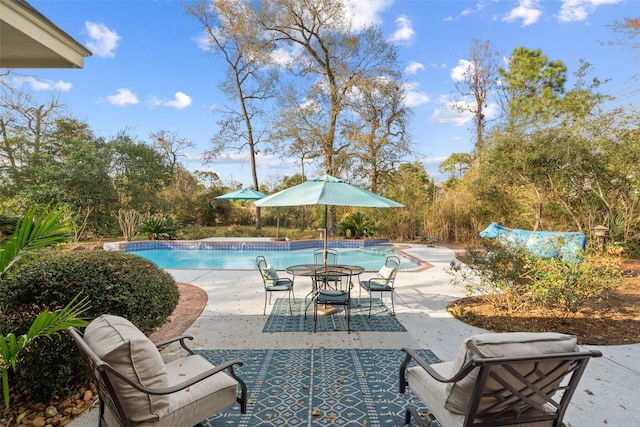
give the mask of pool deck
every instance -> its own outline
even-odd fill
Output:
[[[399,272],[396,279],[395,306],[398,320],[405,326],[407,332],[380,332],[262,333],[266,316],[262,315],[264,296],[262,281],[257,271],[215,270],[167,270],[178,281],[199,286],[208,293],[208,302],[201,315],[185,333],[194,336],[193,347],[199,349],[277,349],[314,348],[397,349],[405,347],[430,349],[444,361],[454,357],[461,342],[470,335],[487,331],[468,325],[452,317],[446,310],[447,303],[464,296],[464,290],[450,285],[450,277],[446,271],[451,261],[455,260],[454,252],[444,247],[415,244],[405,250],[408,254],[431,264],[432,268],[418,272]],[[634,408],[640,398],[640,344],[616,346],[584,346],[602,351],[603,357],[591,360],[564,419],[567,426],[640,426],[640,412]],[[97,410],[91,410],[68,425],[72,427],[97,426]],[[296,295],[300,299],[310,288],[310,281],[300,277],[295,283]],[[171,347],[162,351],[165,358],[175,357],[176,348]],[[362,278],[372,277],[373,273],[363,273]],[[388,387],[398,388],[396,382]]]

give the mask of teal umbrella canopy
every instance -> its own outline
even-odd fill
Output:
[[[257,191],[250,188],[244,188],[239,190],[216,197],[216,199],[227,200],[258,200],[267,197],[267,195]]]
[[[378,195],[329,175],[324,175],[307,181],[256,201],[255,205],[261,207],[301,206],[306,205],[345,206],[384,208],[404,207],[404,205]]]

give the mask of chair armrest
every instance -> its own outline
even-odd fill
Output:
[[[232,377],[241,383],[242,387],[246,387],[243,382],[237,377],[233,371],[233,365],[243,366],[243,362],[237,359],[234,359],[219,365],[183,382],[172,387],[157,389],[152,389],[144,387],[139,384],[132,381],[107,364],[103,364],[101,367],[122,381],[128,384],[140,392],[151,395],[164,395],[171,394],[189,387],[203,380],[224,370],[228,370]]]
[[[489,364],[498,364],[524,362],[532,360],[532,356],[500,357],[485,359],[472,359],[464,365],[450,378],[444,378],[437,372],[422,358],[417,353],[411,349],[403,348],[402,350],[407,354],[401,366],[399,377],[400,382],[399,387],[400,393],[404,393],[408,382],[406,379],[406,370],[412,359],[433,378],[439,382],[448,383],[457,382],[464,378],[477,367],[483,366]],[[578,358],[601,357],[602,353],[597,350],[588,350],[579,352],[538,355],[533,358],[535,360],[556,359],[565,358],[569,359]]]
[[[374,283],[378,285],[384,286],[388,286],[391,279],[388,279],[376,276],[368,280],[369,284]]]
[[[179,341],[182,348],[186,350],[189,354],[194,355],[195,353],[186,345],[185,341],[186,339],[191,340],[193,340],[193,336],[187,335],[183,335],[181,336],[175,337],[164,340],[153,344],[158,348],[165,346],[174,342]]]
[[[404,394],[408,382],[406,379],[406,370],[410,362],[413,360],[431,376],[431,377],[440,382],[446,383],[450,383],[459,381],[470,373],[477,365],[475,360],[473,360],[464,365],[452,378],[446,378],[442,376],[436,371],[420,356],[414,350],[406,348],[401,348],[406,354],[405,358],[400,368],[399,379],[399,392]]]

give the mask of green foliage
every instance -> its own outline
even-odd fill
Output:
[[[177,239],[178,235],[177,234],[178,226],[171,217],[158,215],[155,215],[144,220],[138,228],[138,232],[142,234],[146,234],[149,240],[172,240]]]
[[[36,338],[45,337],[50,339],[55,336],[60,337],[59,332],[66,330],[69,327],[84,327],[89,323],[80,317],[88,310],[88,303],[86,298],[77,302],[77,295],[68,305],[61,309],[51,312],[46,309],[37,316],[29,328],[26,334],[17,336],[13,333],[9,333],[5,336],[0,336],[0,372],[2,380],[2,389],[5,406],[8,410],[10,402],[9,369],[15,372],[17,368],[18,357],[21,352],[31,346]]]
[[[526,305],[524,288],[528,282],[529,271],[531,262],[526,248],[508,248],[493,240],[483,239],[481,249],[468,249],[462,258],[462,262],[455,261],[451,263],[448,271],[453,277],[451,281],[453,285],[464,287],[470,296],[479,295],[495,307],[509,311],[517,310]]]
[[[338,234],[357,239],[372,236],[375,231],[375,227],[372,221],[359,212],[356,212],[345,217],[338,225]]]
[[[65,239],[70,230],[71,218],[67,216],[66,208],[59,206],[47,206],[43,209],[35,205],[25,213],[24,217],[17,222],[14,232],[10,238],[4,241],[0,247],[0,278],[16,263],[39,249],[57,244]]]
[[[600,255],[589,255],[580,263],[568,263],[558,259],[546,259],[530,257],[526,248],[508,248],[487,240],[482,250],[468,250],[461,263],[453,261],[448,271],[453,275],[452,284],[466,287],[468,295],[481,295],[497,309],[510,312],[527,310],[533,307],[541,307],[552,311],[558,318],[563,319],[574,315],[584,308],[588,302],[603,298],[610,292],[622,284],[622,275],[619,266],[619,258]]]
[[[3,333],[24,334],[40,312],[66,306],[79,292],[92,304],[84,315],[91,319],[105,313],[123,316],[131,321],[145,333],[149,333],[167,320],[177,304],[179,295],[176,284],[172,277],[149,261],[132,254],[106,251],[52,252],[19,268],[8,278],[2,282],[2,299],[0,303],[0,323]],[[61,343],[52,343],[48,340],[36,341],[21,361],[20,382],[18,387],[28,390],[33,399],[44,400],[63,393],[77,381],[84,379],[86,369],[70,338],[65,336]]]
[[[528,290],[528,295],[536,305],[552,310],[560,318],[565,318],[577,313],[590,301],[605,298],[608,293],[620,286],[623,282],[619,258],[608,256],[599,255],[585,258],[582,263],[566,263],[557,259],[543,260],[537,260],[532,264],[531,272],[534,278]]]

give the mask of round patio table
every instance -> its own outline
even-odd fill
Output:
[[[330,268],[333,270],[344,270],[345,275],[354,275],[358,276],[365,271],[364,267],[359,266],[355,265],[339,264],[335,265],[333,264],[329,264],[325,266],[324,264],[302,264],[298,265],[294,265],[286,268],[287,273],[291,274],[292,276],[296,276],[315,277],[317,269],[326,268]]]
[[[291,274],[295,283],[295,276],[312,277],[312,289],[305,297],[305,302],[308,295],[313,296],[305,308],[305,317],[308,308],[314,299],[317,286],[315,282],[316,276],[318,270],[326,268],[331,270],[331,276],[335,277],[338,276],[354,276],[359,277],[365,271],[364,267],[355,265],[341,264],[329,264],[325,266],[324,264],[298,264],[286,268],[287,273]],[[332,307],[325,307],[319,311],[322,314],[331,314],[336,310]]]

